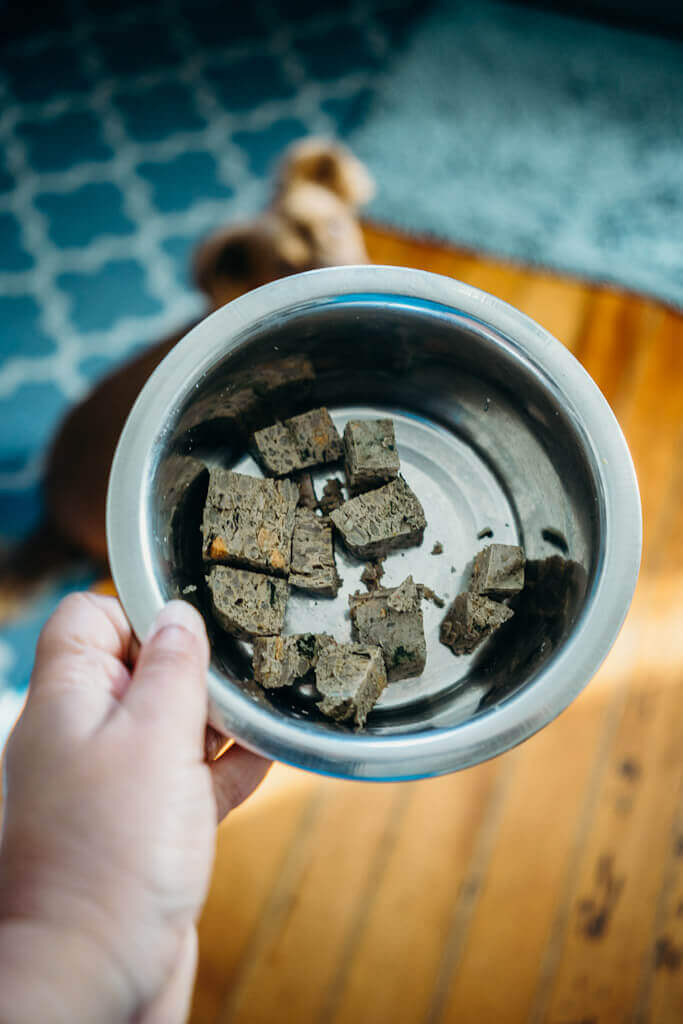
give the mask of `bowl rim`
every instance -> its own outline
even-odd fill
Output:
[[[642,543],[642,512],[635,471],[623,433],[599,388],[574,356],[543,327],[504,301],[463,282],[427,271],[380,265],[361,265],[315,270],[281,279],[245,294],[207,316],[176,344],[147,381],[126,421],[112,464],[107,497],[107,540],[112,577],[125,612],[137,636],[144,638],[165,601],[153,574],[147,537],[143,481],[149,480],[154,446],[163,432],[159,413],[177,407],[207,370],[234,347],[244,332],[270,316],[285,314],[307,303],[370,293],[436,303],[475,318],[512,340],[523,356],[542,369],[572,406],[592,454],[604,501],[601,561],[590,599],[590,614],[581,614],[572,639],[535,676],[532,684],[472,720],[416,735],[378,736],[361,733],[324,733],[297,719],[277,718],[236,687],[228,687],[213,667],[208,671],[209,717],[213,724],[259,754],[323,774],[379,781],[402,780],[448,773],[493,757],[528,738],[562,712],[591,680],[611,648],[628,612],[638,575]]]

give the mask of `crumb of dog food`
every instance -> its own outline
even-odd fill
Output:
[[[387,683],[384,661],[380,647],[355,643],[339,644],[333,640],[320,644],[315,674],[317,689],[323,699],[317,703],[322,714],[340,722],[352,722],[361,729],[369,713],[379,698]]]
[[[456,568],[455,566],[451,566],[450,570],[451,574],[453,574],[457,572]]]
[[[301,469],[303,465],[291,433],[287,426],[282,423],[277,423],[255,432],[252,439],[254,453],[266,472],[273,476],[285,476]]]
[[[318,506],[318,504],[313,482],[310,472],[302,472],[297,476],[296,481],[299,488],[299,507],[305,508],[314,511]]]
[[[286,425],[291,433],[301,461],[302,468],[307,468],[321,464],[338,461],[343,455],[342,441],[326,407],[321,407],[286,420]]]
[[[432,548],[431,555],[441,555],[444,549],[443,545],[440,541],[436,541]]]
[[[351,493],[357,493],[377,487],[395,478],[399,472],[400,462],[395,439],[393,423],[391,419],[347,421],[343,437],[346,476]]]
[[[320,517],[310,510],[300,508],[296,510],[294,530],[292,538],[291,567],[289,582],[294,587],[325,596],[333,597],[337,594],[341,581],[337,573],[334,554],[333,531],[329,519]]]
[[[198,588],[193,584],[189,584],[182,588],[182,594],[185,595],[191,594],[196,592]]]
[[[417,584],[417,588],[421,598],[432,602],[436,607],[441,608],[445,607],[446,602],[430,588],[424,584]]]
[[[323,488],[323,493],[319,503],[319,507],[326,516],[345,503],[341,484],[337,478],[328,478]]]
[[[451,648],[456,655],[468,654],[472,652],[489,636],[505,622],[513,616],[513,611],[505,605],[501,604],[479,594],[464,592],[457,596],[450,606],[441,624],[440,639],[443,644]]]
[[[370,560],[385,556],[390,550],[421,544],[426,523],[423,506],[400,474],[395,480],[373,491],[367,492],[351,499],[331,513],[331,518],[350,552],[358,558]]]
[[[290,686],[308,674],[316,665],[321,640],[331,640],[328,636],[308,633],[295,635],[260,637],[255,638],[253,646],[254,650],[253,663],[254,679],[266,689],[280,688]]]
[[[514,545],[492,544],[481,550],[475,558],[470,589],[474,593],[500,600],[510,597],[522,590],[524,583],[525,554],[522,548]]]
[[[366,564],[360,577],[369,592],[375,591],[379,587],[381,578],[384,576],[383,558],[378,560],[369,562]]]
[[[248,640],[258,636],[272,636],[282,632],[289,588],[286,580],[224,565],[216,565],[210,568],[207,578],[213,613],[217,622],[229,633],[239,638]]]
[[[422,674],[426,660],[426,647],[423,617],[419,592],[411,576],[409,576],[396,588],[379,589],[367,594],[358,592],[348,597],[355,639],[362,643],[378,645],[382,650],[388,682]]]
[[[479,531],[476,538],[480,540],[486,538],[490,538],[494,536],[494,532],[490,526],[486,526]]]
[[[261,479],[222,469],[211,469],[202,527],[204,561],[247,567],[286,576],[290,569],[291,545],[295,514],[299,496],[298,486],[289,480]]]

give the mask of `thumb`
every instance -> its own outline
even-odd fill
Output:
[[[209,659],[209,646],[203,619],[191,605],[182,601],[172,601],[164,607],[157,617],[140,651],[131,683],[122,700],[122,707],[147,730],[153,726],[166,738],[189,737],[193,750],[202,758],[207,711],[206,677]]]

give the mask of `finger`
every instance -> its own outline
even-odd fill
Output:
[[[211,772],[217,807],[217,817],[218,823],[231,811],[251,795],[265,776],[271,765],[270,761],[235,744],[217,760],[212,762],[209,766]]]
[[[196,928],[192,926],[187,931],[175,966],[171,975],[164,986],[139,1019],[140,1024],[182,1024],[188,1018],[198,958],[198,940]]]
[[[197,611],[186,602],[172,601],[161,611],[139,653],[130,686],[123,698],[122,707],[148,731],[154,727],[161,740],[166,736],[175,741],[187,739],[190,745],[187,749],[192,755],[203,758],[207,705],[206,677],[209,658],[209,647],[203,620]]]
[[[125,660],[132,633],[117,599],[90,593],[74,593],[63,599],[42,630],[36,649],[36,656],[29,689],[28,708],[37,701],[70,693],[77,696],[82,705],[81,728],[95,726],[120,698],[129,683],[130,676]]]
[[[55,674],[40,671],[47,665],[51,665],[54,659],[63,655],[76,656],[93,651],[101,652],[121,661],[125,660],[133,634],[118,600],[112,597],[85,592],[71,594],[64,598],[42,629],[37,645],[33,684],[37,685],[50,679]]]

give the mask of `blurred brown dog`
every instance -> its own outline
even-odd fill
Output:
[[[217,231],[199,245],[194,257],[194,280],[208,298],[207,313],[253,288],[289,274],[327,266],[368,262],[357,210],[373,196],[374,184],[367,170],[346,148],[330,141],[312,138],[294,144],[285,154],[279,167],[273,201],[258,218]],[[41,529],[10,556],[4,568],[0,612],[9,610],[35,581],[80,552],[106,564],[105,504],[108,476],[118,438],[135,399],[153,370],[178,340],[194,325],[190,323],[104,379],[83,401],[72,409],[59,429],[47,459],[45,490],[47,521]]]

